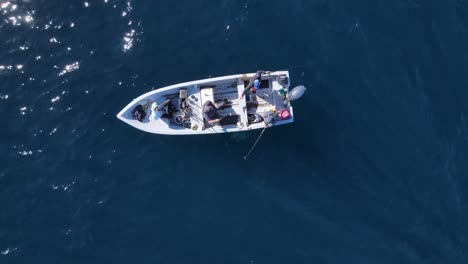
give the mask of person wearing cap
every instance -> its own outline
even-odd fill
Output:
[[[151,103],[149,100],[144,100],[145,104],[143,105],[139,104],[135,109],[133,113],[135,119],[141,122],[143,122],[145,119],[148,111],[150,114],[149,120],[157,120],[163,116],[164,115],[168,115],[170,116],[174,111],[175,113],[176,109],[174,105],[172,104],[170,99],[165,99],[167,100],[161,101],[165,98],[160,98],[155,101]]]
[[[143,122],[146,116],[146,113],[143,106],[140,104],[136,106],[137,107],[133,110],[133,114],[135,118],[135,119],[141,122]]]
[[[263,116],[264,126],[266,128],[273,126],[276,120],[275,119],[277,115],[278,117],[279,112],[274,109],[272,109],[263,113],[262,118]]]
[[[157,120],[163,116],[164,115],[169,115],[171,111],[172,106],[171,101],[169,98],[161,103],[153,102],[151,106],[152,111],[153,110],[150,117],[151,121],[153,119]]]
[[[246,92],[250,90],[250,92],[255,93],[256,93],[256,90],[260,89],[260,86],[262,78],[261,79],[262,74],[270,74],[270,71],[268,71],[258,70],[245,88],[240,97],[240,99],[242,99],[246,93]]]

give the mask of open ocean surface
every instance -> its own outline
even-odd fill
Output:
[[[365,0],[359,1],[325,0],[221,0],[156,0],[0,0],[0,112],[3,116],[0,137],[0,263],[391,263],[468,263],[468,2],[464,0]],[[258,69],[271,70],[290,69],[292,86],[303,84],[309,88],[303,98],[295,102],[296,123],[267,130],[248,161],[242,159],[260,132],[184,137],[154,135],[139,131],[118,120],[115,115],[134,98],[150,90],[180,82],[253,71]]]

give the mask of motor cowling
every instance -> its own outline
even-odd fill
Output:
[[[287,96],[288,101],[291,101],[289,102],[299,99],[305,93],[306,89],[306,87],[302,85],[299,85],[292,89]]]

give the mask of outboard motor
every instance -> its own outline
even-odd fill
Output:
[[[304,85],[299,85],[292,89],[287,96],[287,100],[290,102],[298,99],[303,95],[306,90],[306,87],[302,86]]]

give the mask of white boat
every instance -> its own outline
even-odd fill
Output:
[[[255,73],[233,75],[186,82],[165,87],[151,91],[140,96],[131,102],[117,114],[118,119],[138,129],[151,133],[173,135],[192,135],[246,131],[266,127],[261,118],[264,113],[270,110],[282,111],[286,109],[289,115],[285,119],[276,116],[274,126],[292,123],[294,119],[293,109],[288,99],[290,80],[288,71],[277,71],[262,75],[260,88],[252,95],[249,91],[242,99],[240,96]],[[209,101],[215,102],[228,100],[227,106],[222,109],[217,110],[217,114],[224,117],[218,124],[210,125],[204,120],[202,111],[204,102]],[[157,119],[154,106],[168,99],[171,99],[172,111]],[[144,118],[139,121],[135,117],[135,112],[137,107],[145,111]]]

